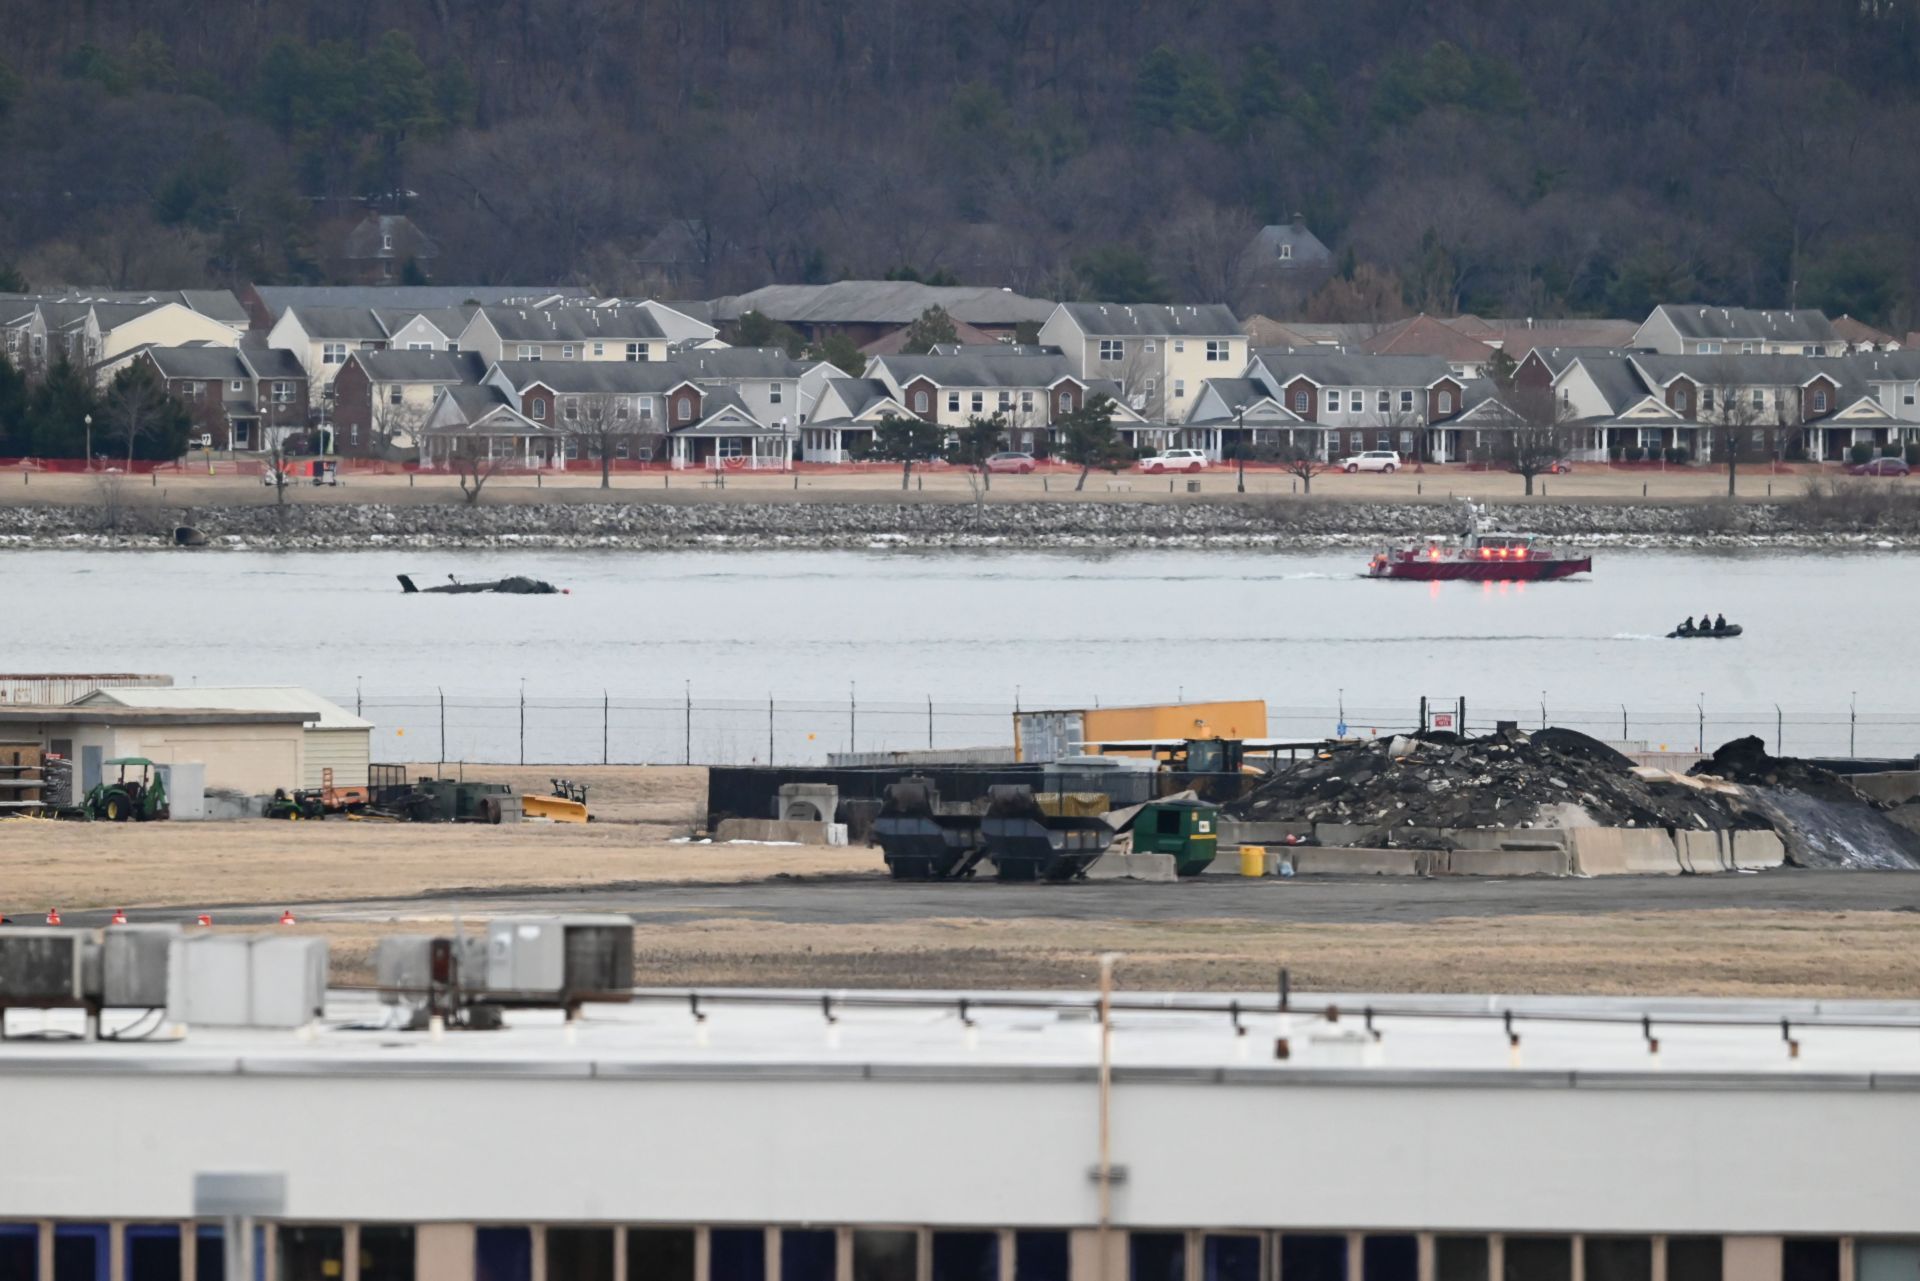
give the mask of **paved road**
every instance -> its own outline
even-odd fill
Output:
[[[268,924],[289,906],[301,921],[382,921],[394,918],[584,911],[629,913],[639,922],[669,923],[720,917],[744,917],[803,924],[863,924],[961,917],[1155,921],[1249,919],[1277,923],[1416,923],[1445,918],[1719,909],[1811,911],[1920,910],[1920,875],[1904,872],[1785,870],[1766,874],[1699,877],[1617,877],[1598,879],[1515,879],[1307,878],[1250,882],[1220,875],[1178,884],[1088,883],[1060,886],[980,883],[908,884],[870,877],[790,878],[747,884],[624,884],[568,890],[475,893],[305,904],[226,905],[210,908],[216,924]],[[138,910],[134,919],[190,922],[202,908]],[[67,912],[64,920],[75,925],[105,925],[109,910]]]

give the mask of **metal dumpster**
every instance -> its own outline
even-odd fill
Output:
[[[1219,811],[1215,806],[1196,800],[1170,800],[1151,803],[1142,808],[1132,822],[1134,852],[1168,853],[1174,856],[1177,874],[1183,877],[1199,875],[1215,860],[1218,845]]]
[[[1000,881],[1066,881],[1079,877],[1111,844],[1116,832],[1102,817],[1050,816],[1037,803],[1030,786],[1008,785],[990,788],[988,813],[980,820],[980,832],[987,856],[994,861]]]
[[[970,875],[983,853],[980,843],[980,816],[974,813],[940,814],[938,790],[928,779],[915,777],[885,787],[881,810],[873,821],[872,836],[881,846],[883,858],[895,880],[945,879]]]

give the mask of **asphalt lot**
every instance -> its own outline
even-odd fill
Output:
[[[1460,918],[1731,909],[1811,912],[1920,911],[1920,877],[1910,873],[1787,869],[1763,874],[1582,879],[1354,878],[1319,877],[1251,882],[1228,876],[1209,876],[1173,885],[1111,882],[1058,885],[1003,885],[992,882],[897,883],[878,877],[785,878],[738,884],[613,884],[556,890],[536,887],[290,905],[301,922],[343,922],[519,913],[620,912],[644,924],[745,917],[792,924],[858,925],[955,918],[1150,921],[1250,920],[1275,923],[1417,923]],[[219,925],[272,924],[287,903],[142,910],[140,920],[191,923],[198,912],[209,911]],[[68,912],[69,925],[105,925],[111,910]]]

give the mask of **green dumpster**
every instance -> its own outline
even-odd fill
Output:
[[[1177,874],[1183,877],[1198,875],[1212,863],[1217,853],[1219,811],[1215,806],[1199,801],[1155,801],[1143,807],[1132,825],[1134,852],[1169,853],[1175,857]]]

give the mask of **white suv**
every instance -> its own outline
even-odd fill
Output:
[[[1392,474],[1402,462],[1396,451],[1366,451],[1341,460],[1340,465],[1346,473],[1350,474],[1364,471],[1375,471]]]
[[[1167,449],[1156,455],[1142,459],[1138,464],[1141,470],[1150,473],[1162,473],[1168,471],[1180,471],[1197,472],[1208,466],[1208,459],[1204,451],[1196,449]]]

